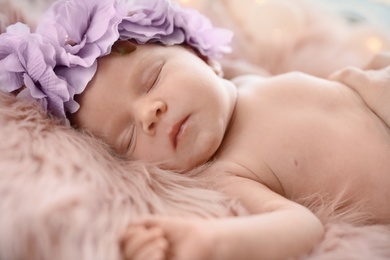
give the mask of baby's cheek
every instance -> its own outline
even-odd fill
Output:
[[[198,165],[206,162],[210,160],[216,152],[218,149],[221,143],[222,139],[223,138],[219,135],[213,132],[205,133],[207,132],[201,132],[198,137],[196,141],[193,142],[193,145],[189,151],[191,154],[188,158],[192,160],[192,164],[194,164]]]
[[[167,152],[167,149],[162,149],[164,148],[160,145],[154,145],[149,143],[143,142],[137,142],[136,148],[135,148],[134,152],[130,155],[133,159],[148,162],[157,163],[166,160],[167,156],[168,158],[169,156]]]

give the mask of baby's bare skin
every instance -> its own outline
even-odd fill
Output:
[[[123,246],[125,259],[142,259],[146,256],[155,258],[184,259],[189,255],[197,259],[282,259],[299,256],[310,251],[323,235],[323,226],[314,214],[298,203],[309,197],[317,196],[326,201],[341,198],[341,207],[358,206],[362,212],[371,213],[373,223],[390,223],[390,208],[386,198],[390,198],[390,159],[390,129],[365,103],[355,91],[340,83],[297,73],[291,73],[270,78],[252,76],[235,79],[236,87],[229,82],[220,78],[201,60],[195,55],[180,47],[138,46],[137,52],[127,57],[111,55],[101,60],[96,76],[79,100],[81,108],[71,119],[105,141],[118,151],[125,150],[127,156],[146,161],[161,162],[161,166],[178,170],[207,161],[213,162],[205,173],[219,178],[215,179],[214,188],[240,200],[252,215],[243,217],[213,220],[158,218],[149,219],[130,227],[128,237]],[[141,235],[146,243],[138,243],[135,233]],[[109,88],[114,95],[107,95]]]
[[[365,102],[379,117],[385,121],[388,126],[390,126],[390,104],[389,100],[390,94],[390,90],[389,86],[390,82],[390,52],[386,52],[378,55],[369,63],[365,70],[354,67],[348,67],[340,70],[334,73],[330,76],[330,79],[339,81],[353,89],[363,98]]]
[[[390,198],[390,138],[389,128],[376,114],[372,112],[356,93],[344,85],[298,73],[292,73],[265,80],[252,78],[240,87],[233,121],[221,147],[216,155],[217,163],[233,162],[240,170],[234,170],[234,174],[260,182],[279,194],[293,200],[300,200],[315,194],[325,197],[331,194],[344,193],[343,199],[348,203],[364,203],[368,212],[373,214],[378,223],[390,223],[390,206],[385,198]],[[227,165],[226,172],[233,172]],[[234,189],[234,185],[228,189]]]

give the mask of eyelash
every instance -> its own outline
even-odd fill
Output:
[[[134,125],[133,128],[131,131],[131,136],[130,134],[129,142],[126,148],[126,153],[130,152],[130,151],[134,145],[136,133],[136,129]]]
[[[160,65],[157,69],[152,72],[152,74],[153,76],[151,77],[152,79],[150,83],[146,85],[148,86],[147,89],[147,93],[151,91],[156,86],[159,81],[163,65],[164,64]]]

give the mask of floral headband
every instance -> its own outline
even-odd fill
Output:
[[[31,98],[37,100],[46,111],[61,119],[66,120],[66,113],[75,113],[79,108],[79,104],[74,100],[74,96],[83,92],[97,71],[97,59],[110,53],[115,42],[119,40],[133,40],[140,44],[151,42],[160,43],[165,45],[188,44],[205,57],[216,58],[231,50],[229,46],[232,36],[230,31],[213,27],[208,19],[195,10],[184,8],[167,0],[129,0],[125,2],[121,0],[58,0],[52,6],[39,24],[35,33],[31,33],[27,25],[19,23],[9,26],[6,32],[0,35],[0,90],[15,94],[19,97]]]

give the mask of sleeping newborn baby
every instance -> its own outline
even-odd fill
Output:
[[[144,252],[157,253],[149,248],[156,244],[159,252],[166,252],[159,239],[167,240],[169,247],[179,259],[188,259],[185,255],[199,255],[195,259],[281,259],[296,257],[309,250],[321,239],[323,228],[319,220],[309,211],[296,202],[315,196],[331,201],[340,197],[340,208],[358,208],[363,213],[369,214],[368,222],[390,224],[390,206],[385,198],[390,198],[390,133],[386,107],[376,106],[382,98],[390,99],[387,88],[371,88],[359,93],[345,85],[335,81],[326,80],[295,72],[272,77],[244,76],[228,81],[218,76],[216,71],[189,49],[181,46],[163,46],[155,44],[135,45],[134,51],[126,55],[111,54],[99,60],[97,73],[86,89],[77,99],[81,108],[70,117],[73,123],[107,142],[118,155],[134,160],[156,163],[161,167],[184,173],[208,162],[203,174],[218,176],[212,187],[239,199],[253,215],[236,219],[202,220],[152,219],[142,223],[149,229],[141,229],[129,237],[137,237],[145,231],[152,237],[140,246],[129,245],[128,254]],[[164,232],[153,230],[156,226]],[[183,232],[189,227],[192,232]],[[205,240],[211,243],[197,243]]]
[[[224,259],[280,259],[295,258],[309,252],[323,236],[324,228],[319,218],[306,207],[308,203],[334,203],[334,211],[349,212],[364,217],[365,223],[390,224],[390,159],[390,119],[386,101],[390,96],[388,88],[389,67],[370,73],[349,68],[333,76],[341,82],[322,79],[296,72],[270,77],[251,75],[238,77],[230,81],[221,77],[220,68],[214,59],[229,50],[230,33],[212,27],[207,19],[195,11],[164,0],[131,0],[126,7],[123,2],[114,0],[57,0],[33,34],[26,25],[17,24],[10,27],[0,37],[0,90],[25,98],[35,99],[52,115],[64,120],[68,119],[77,128],[91,133],[108,144],[113,153],[121,158],[156,164],[162,168],[182,173],[190,172],[209,177],[210,187],[237,199],[248,209],[249,215],[235,218],[209,219],[166,218],[156,217],[144,219],[130,225],[122,240],[122,252],[125,259]]]

